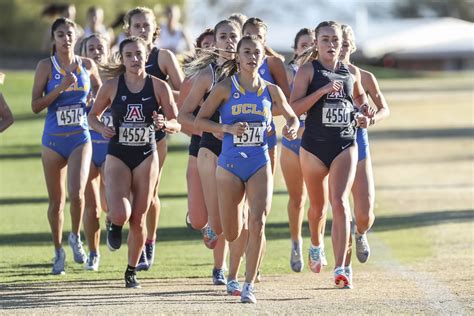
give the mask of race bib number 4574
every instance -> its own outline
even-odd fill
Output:
[[[83,107],[79,104],[76,105],[64,106],[58,108],[56,112],[56,117],[58,126],[80,126],[85,118],[84,111]]]
[[[249,126],[241,136],[233,135],[233,141],[234,145],[239,147],[246,146],[262,146],[264,141],[264,135],[266,132],[266,125],[262,122],[257,122],[255,123],[249,123]]]

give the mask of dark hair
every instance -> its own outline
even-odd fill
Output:
[[[314,33],[315,35],[314,31],[308,28],[301,28],[297,33],[294,39],[294,44],[292,48],[295,50],[297,49],[298,44],[299,40],[302,36],[306,36],[306,35],[314,38],[315,37]],[[297,57],[298,57],[296,53],[294,53],[293,56],[292,60],[288,63],[290,64],[294,63]]]
[[[309,48],[296,58],[295,61],[296,62],[301,65],[309,61],[317,59],[318,55],[317,47],[315,46],[314,46]],[[318,35],[321,28],[326,27],[331,27],[336,29],[337,30],[341,31],[341,26],[337,22],[331,21],[324,21],[320,23],[317,26],[314,31],[316,40]]]
[[[216,61],[216,59],[219,55],[219,51],[216,47],[211,49],[201,49],[199,54],[195,55],[195,58],[190,61],[185,65],[184,70],[186,76],[191,77],[197,74],[198,72],[207,67],[212,63]],[[223,20],[218,22],[215,26],[213,30],[214,36],[214,40],[217,40],[216,36],[217,36],[218,29],[224,25],[230,25],[237,29],[240,35],[240,25],[234,21],[228,20]]]
[[[118,14],[116,18],[110,25],[111,28],[114,29],[120,26],[121,27],[123,28],[124,24],[124,20],[126,13],[124,12],[122,12]]]
[[[113,60],[114,59],[112,63],[104,66],[102,68],[108,77],[115,77],[122,74],[126,71],[125,67],[122,62],[123,60],[123,50],[126,45],[132,43],[137,43],[142,44],[147,54],[147,45],[143,39],[134,35],[123,40],[119,45],[119,49],[117,53],[113,56]]]
[[[125,15],[123,19],[123,26],[124,30],[128,33],[131,26],[131,19],[134,15],[141,14],[147,14],[151,16],[153,20],[155,25],[155,29],[153,35],[152,42],[153,42],[159,37],[160,31],[160,27],[157,25],[156,18],[153,11],[150,9],[146,7],[136,7],[136,8],[129,10]]]
[[[244,36],[244,31],[247,27],[251,25],[256,27],[258,28],[262,28],[265,32],[265,38],[267,31],[268,27],[266,23],[261,19],[257,17],[252,17],[248,19],[247,19],[242,28],[242,33]],[[268,46],[264,44],[265,52],[266,55],[269,56],[276,57],[284,61],[284,57],[278,53]],[[262,40],[265,41],[265,39]]]
[[[214,30],[210,28],[206,28],[196,39],[195,46],[197,48],[202,48],[202,43],[205,38],[205,37],[209,36],[213,36],[214,38]]]
[[[42,10],[41,15],[43,17],[54,17],[63,13],[70,8],[71,4],[62,4],[55,3],[48,5]]]
[[[51,39],[54,40],[54,32],[62,25],[69,25],[76,29],[76,24],[71,20],[67,18],[62,17],[57,19],[53,22],[53,23],[51,27]],[[52,53],[50,54],[54,55],[56,51],[56,48],[54,43],[53,42],[52,49]]]
[[[231,59],[227,61],[220,67],[219,66],[218,74],[218,78],[228,77],[231,76],[237,72],[238,72],[239,68],[236,57],[233,58],[235,59]],[[251,36],[247,35],[248,36],[243,36],[240,40],[237,45],[236,52],[237,54],[240,50],[240,49],[244,42],[249,41],[260,43],[261,47],[262,45],[263,50],[265,50],[265,46],[261,40],[261,39],[256,36],[252,35]]]
[[[89,16],[93,13],[94,13],[100,10],[104,10],[100,7],[98,6],[90,6],[87,10],[87,16]]]

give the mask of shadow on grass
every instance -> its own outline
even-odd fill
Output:
[[[438,225],[449,223],[466,223],[474,220],[474,210],[460,210],[456,211],[428,212],[404,215],[390,216],[383,216],[377,217],[374,225],[371,231],[388,231]],[[31,246],[42,243],[51,243],[51,234],[47,232],[41,232],[39,233],[28,233],[6,234],[1,235],[0,246],[16,245],[17,246]],[[201,233],[195,230],[188,229],[184,227],[164,227],[158,229],[158,242],[168,242],[179,241],[200,240],[202,237]],[[267,223],[266,228],[266,234],[268,240],[283,239],[289,238],[289,232],[288,223],[284,222],[278,223]],[[308,222],[303,223],[303,235],[309,236]],[[330,235],[332,222],[329,219],[326,226],[326,235]],[[106,233],[101,233],[101,243],[105,243]],[[124,229],[123,236],[127,235],[129,229]],[[68,234],[64,233],[63,239],[66,240]]]

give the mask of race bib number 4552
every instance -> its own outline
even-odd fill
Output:
[[[322,123],[324,126],[337,127],[344,127],[350,125],[350,117],[351,109],[344,107],[326,107],[326,106],[322,108]]]
[[[145,125],[141,126],[133,125],[123,125],[119,127],[119,143],[124,145],[135,146],[143,146],[149,144],[151,141],[151,137],[152,135],[150,127]]]
[[[56,112],[56,117],[58,126],[80,126],[85,118],[84,111],[83,107],[79,104],[76,105],[64,106],[58,108]]]
[[[262,122],[257,122],[255,123],[249,123],[249,126],[241,136],[233,135],[233,141],[234,145],[239,147],[246,146],[262,146],[264,141],[264,135],[266,132],[266,125]]]

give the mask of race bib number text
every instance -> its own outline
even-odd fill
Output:
[[[152,138],[151,137],[152,135],[150,127],[145,125],[141,126],[133,125],[123,125],[119,127],[119,143],[124,145],[135,146],[142,146],[146,145],[150,143]]]
[[[57,122],[58,126],[80,126],[85,118],[84,115],[84,110],[80,104],[75,105],[59,107],[56,112]]]
[[[331,127],[344,127],[350,125],[350,115],[351,111],[350,108],[342,107],[328,107],[324,106],[322,110],[322,121],[323,125]]]
[[[249,125],[245,132],[240,136],[233,135],[233,141],[234,145],[239,147],[248,146],[262,146],[264,141],[264,135],[266,132],[266,125],[262,122],[255,123],[249,123]]]

